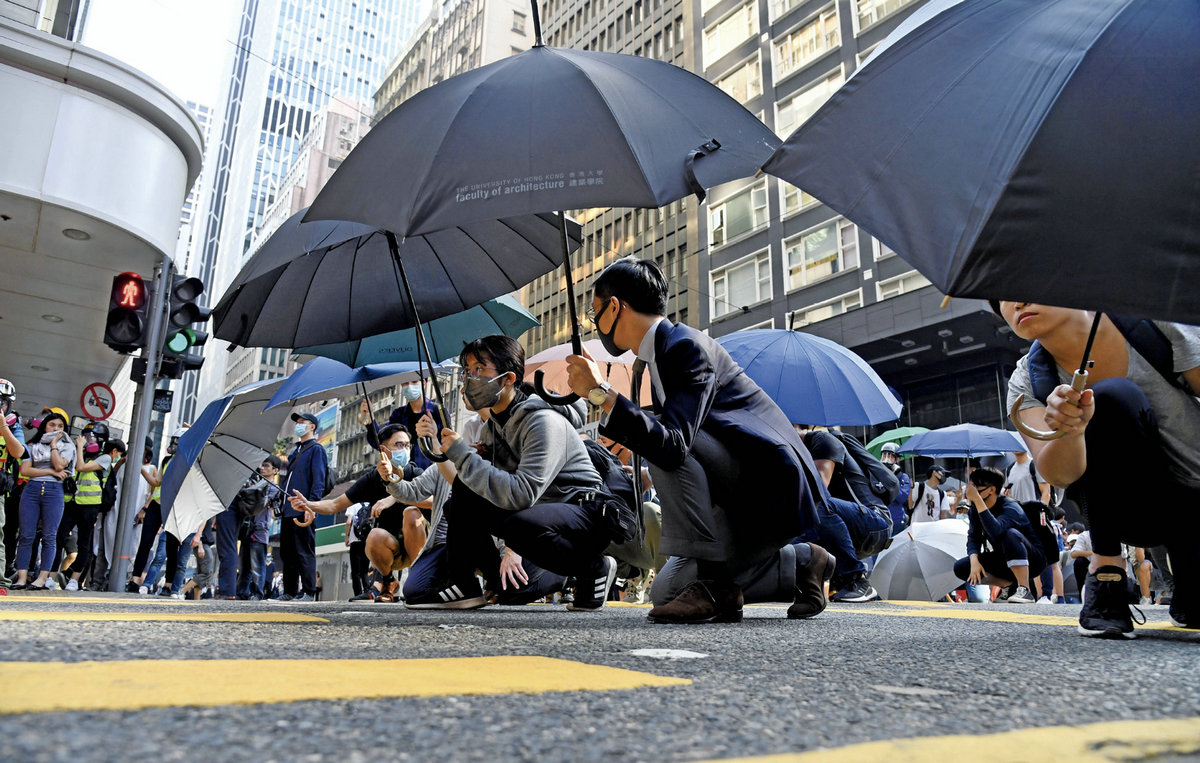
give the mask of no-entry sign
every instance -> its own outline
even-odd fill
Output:
[[[80,405],[85,416],[94,421],[100,421],[108,418],[112,414],[115,407],[115,396],[112,389],[107,385],[99,382],[95,382],[85,387],[81,396]]]

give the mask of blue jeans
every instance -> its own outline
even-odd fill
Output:
[[[236,594],[240,599],[248,599],[255,596],[263,598],[262,576],[265,565],[266,545],[262,543],[250,540],[242,540],[240,550],[240,567],[238,571]]]
[[[189,557],[194,553],[191,544],[195,534],[193,533],[187,536],[179,546],[176,552],[176,564],[172,581],[171,582],[171,591],[177,593],[181,590],[188,564]]]
[[[446,546],[442,544],[424,551],[410,568],[403,590],[404,599],[414,598],[436,591],[448,578],[449,567],[446,557]],[[528,604],[564,589],[567,579],[536,566],[529,560],[522,558],[522,566],[529,580],[518,589],[497,590],[498,604],[512,606]]]
[[[818,534],[820,545],[835,556],[838,568],[833,582],[840,585],[853,578],[866,573],[867,567],[859,558],[857,549],[880,546],[890,537],[891,527],[887,520],[875,512],[850,501],[830,497],[827,510],[821,512]]]
[[[154,555],[143,582],[142,583],[152,590],[165,564],[166,558],[167,532],[164,530],[158,534],[158,539],[155,548]]]
[[[30,481],[23,490],[19,510],[20,521],[19,538],[16,556],[17,570],[29,570],[34,542],[41,524],[42,541],[41,546],[41,563],[38,569],[45,570],[52,568],[57,548],[56,540],[57,532],[64,510],[64,496],[61,482],[54,480]]]

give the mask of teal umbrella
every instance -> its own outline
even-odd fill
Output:
[[[873,454],[877,458],[881,456],[882,451],[882,447],[885,443],[893,442],[898,445],[902,444],[914,435],[924,433],[929,431],[926,427],[909,427],[895,428],[887,431],[873,439],[866,446],[867,450]]]
[[[505,295],[463,311],[427,322],[425,328],[430,354],[435,360],[442,361],[457,358],[465,344],[483,336],[501,334],[516,338],[532,327],[540,325],[539,321],[513,297]],[[410,328],[344,342],[295,348],[296,354],[318,356],[332,359],[353,367],[378,363],[420,360],[415,329]]]

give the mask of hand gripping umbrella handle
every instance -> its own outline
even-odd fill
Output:
[[[428,437],[418,437],[418,446],[424,455],[433,463],[440,463],[448,460],[448,456],[434,452],[432,438]]]
[[[543,369],[538,369],[535,373],[535,378],[534,385],[538,394],[543,400],[552,405],[559,406],[565,406],[570,405],[580,399],[578,395],[574,393],[569,393],[565,395],[558,395],[547,390],[544,384],[544,377],[545,373]]]
[[[1025,397],[1022,393],[1014,402],[1009,414],[1010,419],[1018,431],[1030,438],[1042,441],[1052,441],[1062,437],[1067,433],[1063,431],[1044,431],[1035,429],[1024,423],[1018,414]],[[1075,371],[1071,385],[1072,389],[1081,393],[1087,386],[1088,370]]]

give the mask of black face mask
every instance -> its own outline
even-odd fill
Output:
[[[474,411],[493,407],[500,399],[503,389],[503,381],[505,373],[491,379],[475,377],[469,377],[464,380],[463,394],[468,407]]]
[[[610,330],[606,333],[599,328],[599,320],[612,303],[608,301],[594,319],[597,333],[605,350],[611,355],[616,356],[623,354],[626,351],[618,347],[614,340],[615,332],[620,316],[615,317]]]

